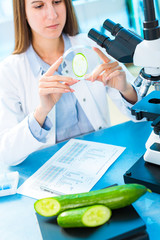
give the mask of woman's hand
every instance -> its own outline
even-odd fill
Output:
[[[103,63],[97,67],[87,79],[93,82],[97,80],[102,82],[105,86],[110,86],[108,87],[114,88],[121,92],[121,93],[126,99],[128,101],[132,103],[135,103],[137,100],[137,94],[131,84],[127,82],[126,78],[126,74],[123,70],[122,68],[117,61],[111,62],[111,61],[100,49],[93,47],[94,50],[99,56],[103,61]]]
[[[89,80],[94,81],[96,80],[101,81],[106,87],[106,85],[110,87],[115,88],[120,91],[123,90],[121,91],[125,90],[127,82],[125,73],[122,69],[122,68],[117,61],[111,62],[111,61],[100,49],[93,47],[94,50],[99,56],[103,61],[103,63],[96,68],[89,77]]]
[[[61,97],[63,93],[73,92],[75,91],[69,87],[79,81],[72,78],[59,75],[53,75],[55,71],[56,71],[62,62],[63,58],[61,56],[49,69],[41,78],[39,81],[39,88],[40,104],[36,109],[34,116],[41,126],[42,126],[47,115],[51,110],[56,103],[58,102]]]

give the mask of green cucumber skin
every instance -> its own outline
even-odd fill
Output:
[[[85,226],[82,221],[82,218],[84,214],[88,209],[90,207],[83,207],[85,208],[81,208],[71,209],[61,213],[62,214],[58,215],[57,220],[58,225],[64,228],[81,227],[85,227]],[[65,217],[64,215],[65,213]]]
[[[146,193],[147,189],[145,186],[138,184],[124,184],[126,185],[114,186],[109,188],[82,193],[76,194],[63,195],[55,197],[53,198],[55,199],[59,202],[61,207],[59,212],[57,214],[66,210],[69,209],[81,207],[94,205],[97,204],[101,204],[106,206],[111,209],[116,209],[124,207],[129,205],[136,201],[141,196]]]
[[[101,207],[101,205],[92,205],[94,206],[90,206],[79,208],[67,210],[58,215],[57,220],[58,225],[64,228],[68,228],[83,227],[88,227],[88,225],[83,222],[83,217],[86,212],[92,208],[92,209],[96,209],[98,207],[96,206]],[[111,215],[111,209],[109,214],[107,222],[110,219]],[[98,224],[93,227],[99,226]],[[105,206],[102,205],[104,209]]]

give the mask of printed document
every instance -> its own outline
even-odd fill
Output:
[[[24,195],[37,199],[59,195],[86,192],[90,191],[97,182],[116,159],[120,156],[125,149],[124,147],[94,142],[75,139],[71,139],[58,151],[37,171],[20,186],[17,192]]]

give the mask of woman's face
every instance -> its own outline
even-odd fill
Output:
[[[66,21],[66,10],[65,1],[63,0],[25,0],[25,8],[26,16],[28,23],[30,26],[32,33],[34,37],[41,37],[49,39],[54,39],[58,38],[61,34],[65,25]]]

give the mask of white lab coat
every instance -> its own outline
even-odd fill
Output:
[[[49,132],[45,144],[35,139],[29,129],[28,124],[28,115],[34,112],[34,111],[39,104],[38,83],[41,76],[39,72],[37,79],[31,70],[26,54],[26,52],[18,55],[12,55],[5,59],[0,65],[0,161],[2,161],[9,165],[16,165],[20,163],[31,153],[39,149],[55,144],[55,131],[56,127],[55,116],[55,106],[48,115],[53,124],[53,126]],[[95,130],[108,127],[110,124],[108,106],[106,95],[106,88],[99,81],[92,83],[88,81],[81,81],[74,85],[75,94],[81,106]],[[129,116],[130,112],[127,105],[117,90],[111,88],[107,88],[107,92],[121,111]],[[72,46],[79,45],[95,45],[91,40],[87,38],[82,34],[70,38]],[[132,75],[125,69],[127,76],[127,80],[132,83],[134,79]]]

